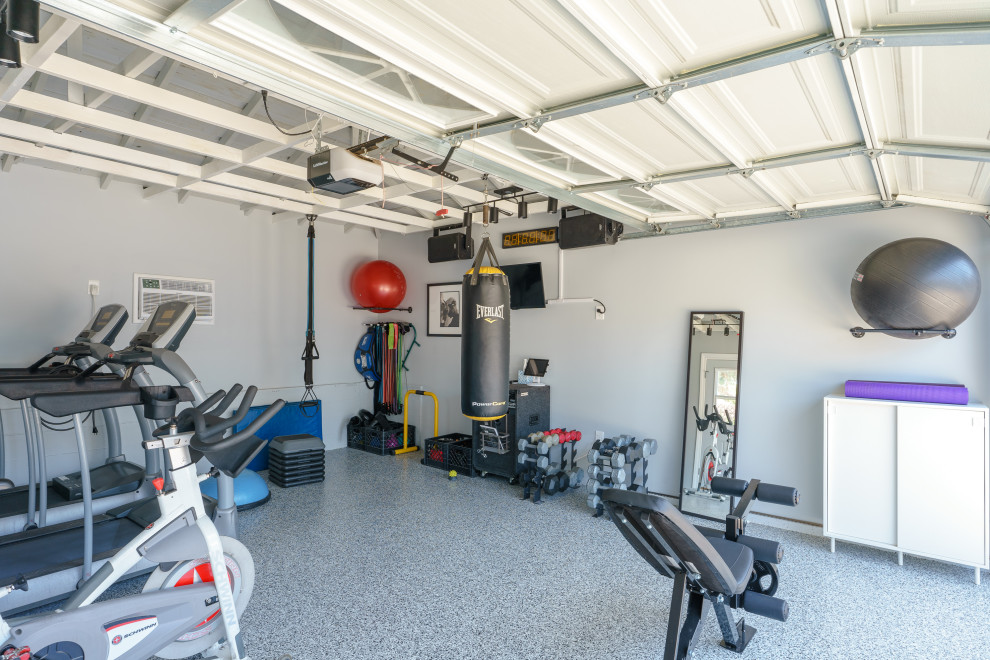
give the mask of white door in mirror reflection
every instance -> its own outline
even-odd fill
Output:
[[[698,414],[707,420],[707,425],[699,423],[695,445],[695,481],[692,494],[709,496],[722,500],[726,497],[711,493],[711,480],[717,476],[732,477],[732,452],[734,444],[734,422],[736,414],[736,405],[738,362],[737,357],[723,354],[707,354],[703,353],[701,357],[698,400],[700,409]]]

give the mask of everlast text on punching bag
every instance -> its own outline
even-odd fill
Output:
[[[497,260],[487,235],[483,241],[471,269],[465,274],[462,285],[461,393],[462,414],[472,419],[482,421],[494,420],[507,415],[509,384],[509,339],[510,303],[508,279],[498,267]],[[492,265],[487,267],[480,266],[487,251]]]

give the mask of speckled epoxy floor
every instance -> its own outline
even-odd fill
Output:
[[[270,504],[242,515],[242,538],[255,555],[258,575],[254,596],[243,619],[246,642],[254,660],[271,660],[288,651],[297,660],[332,658],[609,658],[661,658],[672,582],[648,568],[609,521],[591,518],[583,489],[548,498],[540,506],[520,500],[521,489],[497,478],[447,480],[442,471],[420,465],[421,453],[398,457],[379,457],[344,448],[328,453],[326,483],[273,492]],[[990,654],[990,584],[974,585],[970,569],[909,557],[898,567],[894,554],[842,543],[832,555],[826,539],[754,524],[749,532],[786,543],[779,595],[789,601],[792,615],[786,624],[750,616],[749,623],[759,629],[744,658],[987,658]],[[706,623],[696,658],[733,658],[716,644],[720,637],[713,615]]]
[[[656,659],[662,657],[672,582],[649,568],[607,520],[592,518],[583,488],[548,498],[540,506],[520,500],[521,489],[499,478],[447,480],[442,471],[420,465],[421,452],[399,457],[378,457],[348,448],[328,453],[326,482],[285,490],[274,487],[270,503],[240,515],[241,538],[254,554],[258,574],[254,595],[242,620],[245,642],[253,660],[274,660],[287,652],[296,660],[353,659]],[[974,585],[972,569],[909,557],[897,567],[895,554],[843,543],[831,554],[826,539],[751,523],[749,533],[785,542],[779,595],[790,602],[790,618],[785,624],[752,616],[746,620],[759,631],[743,658],[937,658],[970,659],[990,657],[990,584]],[[728,660],[736,656],[716,645],[721,638],[713,616],[708,616],[695,658]]]

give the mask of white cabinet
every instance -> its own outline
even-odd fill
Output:
[[[829,397],[825,397],[824,486],[824,536],[831,539],[833,552],[836,539],[854,542],[897,551],[899,563],[905,553],[974,567],[976,580],[980,582],[980,569],[990,569],[990,448],[988,444],[988,408],[981,405],[947,405]]]

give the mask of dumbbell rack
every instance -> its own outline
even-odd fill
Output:
[[[534,433],[517,441],[517,461],[520,466],[519,482],[524,488],[522,499],[526,500],[532,495],[533,503],[540,503],[543,494],[552,495],[580,485],[584,478],[584,471],[576,467],[576,437],[571,441],[560,441],[561,434]]]
[[[588,474],[588,506],[594,510],[594,517],[601,517],[604,513],[604,506],[598,493],[607,488],[615,488],[640,492],[647,492],[647,479],[648,457],[656,453],[658,444],[655,439],[646,439],[639,441],[629,435],[622,435],[617,438],[595,441],[587,456],[589,465]]]

